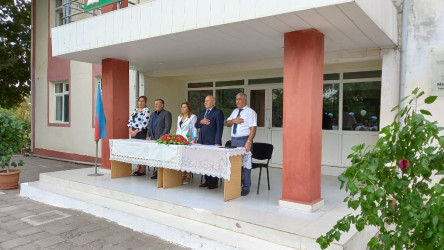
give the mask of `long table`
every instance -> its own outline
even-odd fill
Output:
[[[246,153],[244,148],[234,148],[230,149],[207,145],[195,144],[190,146],[178,145],[168,145],[158,144],[153,141],[122,139],[111,139],[110,144],[111,178],[115,178],[131,176],[132,173],[131,164],[139,164],[152,166],[158,168],[157,188],[169,188],[181,185],[182,170],[196,174],[209,175],[224,179],[224,200],[227,201],[240,197],[241,193],[241,179],[242,157]]]

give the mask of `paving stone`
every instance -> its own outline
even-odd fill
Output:
[[[23,245],[24,245],[31,242],[31,240],[30,239],[22,238],[17,238],[10,240],[0,243],[0,247],[4,249],[9,249]]]
[[[42,229],[35,227],[29,227],[31,228],[26,228],[22,230],[16,231],[16,235],[17,234],[21,236],[24,236],[34,234],[42,231]]]
[[[14,250],[36,250],[43,249],[40,246],[34,243],[30,243],[28,244],[27,244],[13,248],[11,249]]]
[[[112,244],[103,240],[97,240],[90,243],[86,244],[81,247],[84,247],[86,249],[104,249],[102,248],[107,247],[112,246]]]
[[[78,237],[72,238],[71,237],[70,241],[78,245],[84,245],[100,239],[111,233],[109,230],[100,230],[102,231],[97,231],[86,233]]]
[[[20,237],[20,236],[14,233],[6,232],[1,234],[0,235],[0,243],[10,240],[12,240]]]
[[[131,238],[118,244],[118,246],[119,246],[123,247],[127,249],[131,249],[143,246],[146,246],[147,243],[141,240],[135,238]]]
[[[54,235],[52,236],[38,240],[38,241],[35,243],[42,247],[49,247],[60,243],[65,241],[65,239],[57,235]]]
[[[30,211],[23,211],[23,212],[10,215],[15,218],[21,218],[26,217],[32,215],[36,214],[35,213]]]
[[[7,214],[11,212],[11,211],[15,211],[14,212],[20,209],[16,206],[12,206],[10,205],[8,206],[7,206],[0,208],[0,213]]]
[[[21,222],[23,223],[12,225],[13,226],[8,226],[8,230],[11,232],[15,232],[23,229],[29,228],[30,226],[29,224],[25,223]]]
[[[124,232],[118,232],[109,235],[103,238],[105,240],[113,244],[114,245],[126,240],[131,239],[129,238],[133,237],[134,233]]]
[[[103,250],[126,250],[129,249],[124,247],[118,246],[114,246],[114,245],[112,246],[104,247]]]
[[[36,233],[31,235],[29,235],[24,238],[29,238],[30,240],[35,241],[46,238],[53,236],[53,235],[47,232],[38,232],[40,233]]]
[[[52,234],[60,234],[75,230],[77,228],[71,225],[50,225],[44,224],[46,225],[39,226],[39,227],[48,232]]]
[[[66,241],[59,243],[52,246],[46,248],[46,249],[57,250],[72,250],[73,246],[74,248],[75,246],[73,243]]]
[[[107,226],[103,223],[95,223],[88,225],[77,229],[84,232],[91,232],[99,230],[104,228]]]

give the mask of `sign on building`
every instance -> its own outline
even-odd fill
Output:
[[[84,0],[84,9],[85,11],[90,10],[104,6],[110,4],[120,1],[118,0]]]
[[[431,94],[433,95],[440,96],[444,96],[444,48],[442,49],[432,49],[430,52],[430,61],[431,65],[430,66],[431,88]]]

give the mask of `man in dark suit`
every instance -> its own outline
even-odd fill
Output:
[[[198,143],[206,145],[216,145],[220,147],[221,143],[224,124],[224,115],[222,111],[215,107],[215,98],[210,95],[205,98],[204,105],[206,109],[200,112],[195,125],[196,128],[200,128]],[[218,178],[210,176],[205,176],[205,183],[201,184],[200,187],[206,187],[209,189],[214,189],[218,187]]]
[[[152,113],[148,125],[147,140],[157,140],[165,134],[169,134],[171,129],[172,121],[172,114],[168,111],[164,110],[164,100],[160,99],[156,99],[154,104],[155,108],[155,112]],[[153,175],[150,179],[157,179],[157,171],[155,168]]]

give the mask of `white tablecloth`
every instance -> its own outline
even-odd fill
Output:
[[[190,146],[176,145],[166,145],[158,144],[153,141],[122,139],[114,139],[110,140],[110,160],[118,161],[135,164],[140,164],[189,172],[208,175],[229,180],[231,172],[230,156],[245,155],[242,165],[251,168],[251,152],[246,153],[244,147],[229,149],[216,146],[196,144]]]

